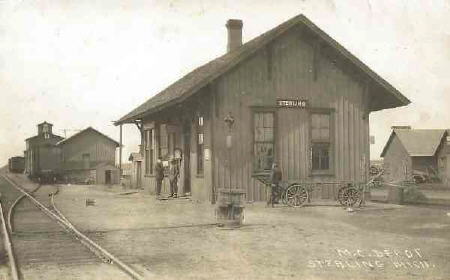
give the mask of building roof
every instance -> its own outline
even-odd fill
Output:
[[[117,146],[121,145],[118,142],[102,133],[95,129],[91,127],[89,127],[76,133],[70,137],[64,139],[58,142],[57,145],[60,145],[65,144],[82,135],[88,132],[93,132],[98,134],[108,140],[112,142]]]
[[[25,139],[25,141],[29,140],[33,140],[33,139],[42,137],[42,135],[36,135]],[[54,134],[50,134],[50,137],[53,138],[58,138],[62,140],[63,139],[65,138]]]
[[[339,55],[343,57],[365,74],[380,87],[380,91],[386,94],[392,98],[390,107],[382,106],[374,109],[378,110],[408,105],[410,101],[391,85],[375,73],[367,66],[319,28],[307,18],[303,15],[298,15],[242,45],[238,48],[203,65],[197,68],[180,79],[133,110],[114,123],[116,125],[132,122],[139,119],[148,114],[158,111],[176,103],[180,103],[206,85],[225,73],[245,59],[291,28],[299,24],[306,27],[331,47],[336,50]]]
[[[381,154],[381,157],[384,157],[387,151],[390,144],[395,136],[397,136],[409,155],[409,156],[413,157],[426,156],[434,156],[441,142],[443,136],[446,135],[447,129],[394,129],[391,134],[389,139],[386,144]]]
[[[53,124],[49,123],[46,121],[43,122],[38,124],[38,126],[42,125],[47,124],[51,126],[53,126]]]

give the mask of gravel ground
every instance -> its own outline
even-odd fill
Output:
[[[450,207],[431,208],[369,203],[364,209],[348,212],[331,201],[319,201],[309,206],[296,209],[285,207],[265,208],[263,203],[247,204],[245,211],[245,226],[236,230],[226,230],[215,227],[214,207],[206,203],[196,203],[186,199],[159,201],[143,193],[126,193],[122,188],[109,188],[102,186],[63,186],[56,200],[58,207],[76,226],[100,244],[143,273],[156,279],[395,279],[449,279],[450,267]],[[86,207],[86,199],[95,200],[95,205]]]
[[[11,236],[17,264],[23,279],[31,280],[44,279],[52,279],[56,280],[65,279],[84,279],[88,280],[101,279],[130,279],[126,274],[114,266],[102,263],[96,256],[77,240],[63,230],[57,223],[46,216],[33,204],[25,197],[15,208],[13,222],[15,231]],[[9,207],[18,195],[5,180],[0,179],[0,187],[2,194],[9,194],[1,197]],[[44,185],[33,194],[44,205],[49,206],[50,198],[48,194],[56,190],[55,186]],[[0,279],[11,279],[8,263],[5,258],[4,250],[0,250]],[[23,176],[17,175],[10,175],[19,183],[26,182]],[[33,190],[37,185],[29,184],[22,184],[26,190]]]

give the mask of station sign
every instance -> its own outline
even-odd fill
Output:
[[[276,101],[277,107],[286,108],[294,108],[305,109],[307,106],[307,100],[295,99],[279,99]]]

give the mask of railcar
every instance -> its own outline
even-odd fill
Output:
[[[15,157],[11,157],[8,161],[8,168],[9,172],[14,173],[23,173],[25,168],[25,161],[24,157],[17,156]]]

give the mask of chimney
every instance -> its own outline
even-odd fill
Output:
[[[242,20],[236,19],[229,19],[226,24],[228,35],[227,52],[233,51],[235,49],[241,46],[242,44],[242,28],[243,24]]]

